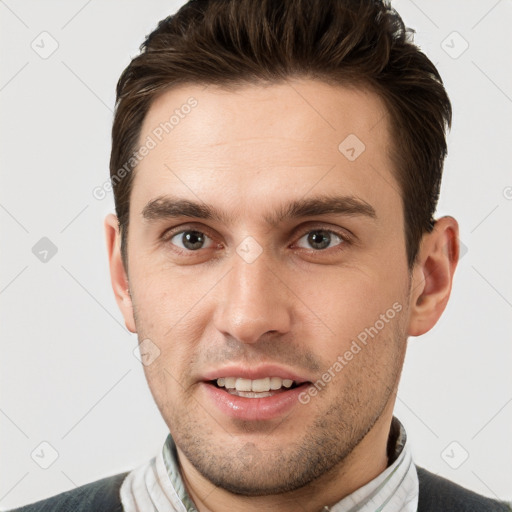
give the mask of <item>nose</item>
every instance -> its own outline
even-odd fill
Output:
[[[232,267],[224,279],[218,292],[220,297],[214,316],[214,322],[216,327],[223,335],[228,336],[242,343],[250,344],[255,343],[265,334],[285,334],[290,330],[292,319],[293,296],[284,280],[280,278],[275,264],[263,253],[256,260],[249,263],[237,254],[233,255]]]

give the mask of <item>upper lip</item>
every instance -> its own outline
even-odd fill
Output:
[[[269,377],[278,377],[282,379],[289,379],[295,381],[295,383],[300,384],[311,381],[308,378],[282,366],[273,364],[264,364],[266,365],[253,366],[229,365],[207,371],[202,374],[202,380],[207,381],[215,380],[220,378],[233,377],[249,379],[254,380]]]

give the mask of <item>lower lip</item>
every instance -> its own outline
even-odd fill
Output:
[[[200,384],[205,390],[209,397],[222,413],[233,418],[252,421],[265,420],[273,419],[283,415],[295,406],[300,403],[298,399],[300,393],[306,390],[309,384],[305,383],[293,389],[277,393],[269,397],[257,398],[252,398],[242,397],[230,394],[225,389],[216,387],[215,385],[204,382]]]

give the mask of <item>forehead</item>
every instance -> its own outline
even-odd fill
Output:
[[[142,126],[139,143],[152,147],[136,167],[131,201],[140,213],[144,202],[165,192],[210,202],[224,198],[224,202],[239,202],[238,206],[248,209],[251,199],[271,201],[271,196],[295,195],[301,197],[310,192],[333,192],[333,187],[344,193],[379,202],[388,201],[400,202],[398,188],[389,156],[390,140],[387,111],[381,98],[371,91],[360,88],[330,85],[316,80],[291,80],[286,82],[261,85],[244,85],[228,89],[211,85],[184,84],[163,93],[153,101]]]

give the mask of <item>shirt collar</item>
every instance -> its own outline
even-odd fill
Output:
[[[381,474],[331,507],[325,507],[323,511],[338,512],[369,512],[392,511],[415,512],[417,508],[419,485],[416,471],[408,445],[405,429],[395,416],[392,421],[387,448],[389,465]],[[129,473],[121,486],[121,498],[125,512],[137,512],[141,510],[153,510],[157,512],[198,512],[194,504],[187,492],[180,473],[176,447],[169,433],[161,451],[150,461]]]

